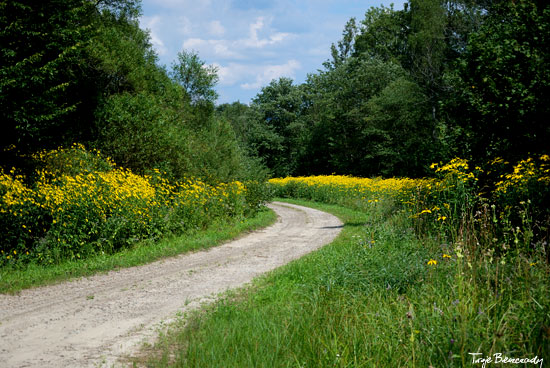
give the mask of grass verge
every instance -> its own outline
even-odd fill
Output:
[[[483,358],[498,353],[511,358],[549,359],[550,335],[550,320],[549,271],[546,264],[530,265],[519,259],[503,264],[494,264],[486,260],[466,263],[462,257],[431,238],[417,239],[405,214],[393,211],[390,204],[382,203],[368,213],[337,206],[284,199],[292,203],[306,205],[332,213],[341,218],[345,225],[342,232],[332,243],[257,280],[250,287],[229,293],[220,301],[200,311],[194,312],[173,326],[148,353],[148,357],[135,361],[136,365],[151,367],[378,367],[386,366],[453,367],[472,365],[472,353],[481,353]]]
[[[267,209],[260,211],[253,217],[233,222],[222,222],[213,224],[205,230],[200,230],[193,233],[175,237],[170,237],[154,242],[150,241],[142,242],[130,248],[111,255],[99,255],[83,260],[67,261],[57,265],[46,266],[33,264],[18,267],[8,266],[0,268],[0,293],[15,293],[22,289],[60,282],[73,278],[92,275],[97,273],[144,264],[163,258],[173,256],[190,251],[208,248],[237,237],[243,233],[267,226],[275,222],[277,216],[272,210]]]

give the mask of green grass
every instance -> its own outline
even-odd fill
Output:
[[[67,261],[57,265],[46,266],[32,264],[16,267],[11,266],[0,268],[0,293],[14,293],[22,289],[64,281],[73,278],[92,275],[97,273],[144,264],[163,258],[177,255],[185,252],[212,247],[234,238],[248,231],[267,226],[275,222],[277,216],[273,211],[267,209],[260,211],[253,217],[233,222],[225,222],[213,224],[209,228],[185,235],[167,238],[154,242],[142,242],[129,249],[110,255],[99,255],[83,260]]]
[[[151,367],[368,367],[448,367],[471,366],[470,352],[479,352],[487,356],[498,352],[510,357],[538,357],[550,361],[550,282],[548,266],[544,263],[531,266],[520,258],[501,264],[490,263],[486,258],[468,261],[431,238],[418,239],[405,215],[394,211],[391,204],[382,203],[368,213],[337,206],[287,200],[292,203],[308,205],[337,215],[345,224],[342,232],[332,243],[257,280],[252,286],[228,294],[220,301],[200,311],[194,312],[173,326],[147,354],[134,362]],[[434,267],[426,264],[432,259],[438,262]]]

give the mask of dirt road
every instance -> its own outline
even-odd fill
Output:
[[[202,302],[213,300],[216,295],[228,289],[241,286],[259,275],[282,265],[330,242],[341,230],[341,222],[335,217],[323,212],[299,206],[273,202],[270,206],[280,217],[274,225],[218,247],[172,258],[139,267],[132,268],[46,287],[24,290],[17,296],[0,295],[0,367],[91,367],[119,365],[118,359],[135,351],[142,342],[154,339],[161,324],[174,318],[176,314],[199,306]]]

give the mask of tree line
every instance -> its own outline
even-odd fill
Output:
[[[156,168],[177,179],[187,176],[195,176],[214,181],[248,177],[262,171],[254,159],[248,158],[240,146],[231,125],[215,116],[214,109],[217,96],[214,89],[217,79],[216,70],[206,65],[196,53],[183,50],[170,68],[160,66],[148,33],[139,28],[140,0],[50,0],[46,1],[14,0],[0,0],[0,117],[3,129],[0,139],[1,164],[4,168],[29,166],[29,155],[38,150],[56,148],[78,142],[101,151],[119,164],[140,173]]]
[[[459,156],[481,163],[498,156],[513,163],[532,154],[548,154],[550,137],[549,112],[550,8],[544,1],[530,0],[410,0],[402,10],[381,6],[367,10],[363,20],[350,19],[345,26],[340,40],[331,46],[329,59],[301,85],[286,77],[271,81],[248,105],[238,102],[216,106],[216,69],[205,64],[196,53],[182,50],[170,68],[160,66],[148,33],[139,28],[140,0],[51,0],[40,2],[25,0],[0,0],[0,114],[3,130],[0,140],[0,165],[24,167],[31,152],[79,142],[100,150],[122,165],[142,173],[157,167],[174,177],[197,176],[214,181],[265,175],[266,167],[273,176],[339,173],[360,176],[422,176],[430,173],[429,164]]]
[[[362,20],[350,19],[345,26],[341,40],[331,46],[331,56],[316,73],[310,73],[304,83],[296,84],[289,78],[274,80],[257,95],[249,106],[237,102],[216,107],[218,116],[230,122],[247,153],[261,159],[274,176],[328,174],[334,173],[361,176],[422,176],[430,173],[429,164],[458,156],[482,163],[496,156],[514,162],[533,154],[548,154],[550,149],[549,97],[550,69],[550,6],[543,1],[527,0],[486,1],[482,0],[410,0],[402,10],[382,6],[369,9]]]

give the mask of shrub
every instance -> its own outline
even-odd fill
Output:
[[[98,151],[87,151],[81,144],[68,148],[42,152],[33,156],[37,163],[32,180],[16,173],[14,168],[8,173],[0,172],[0,224],[4,239],[0,249],[2,253],[0,264],[33,261],[40,263],[56,263],[64,259],[82,258],[99,252],[112,253],[147,238],[157,238],[168,233],[179,234],[209,226],[213,222],[239,218],[254,213],[267,198],[266,184],[251,182],[243,184],[237,181],[226,183],[209,184],[195,178],[191,178],[177,182],[171,182],[158,170],[152,170],[152,175],[138,175],[129,170],[117,166],[109,159],[104,159]]]

